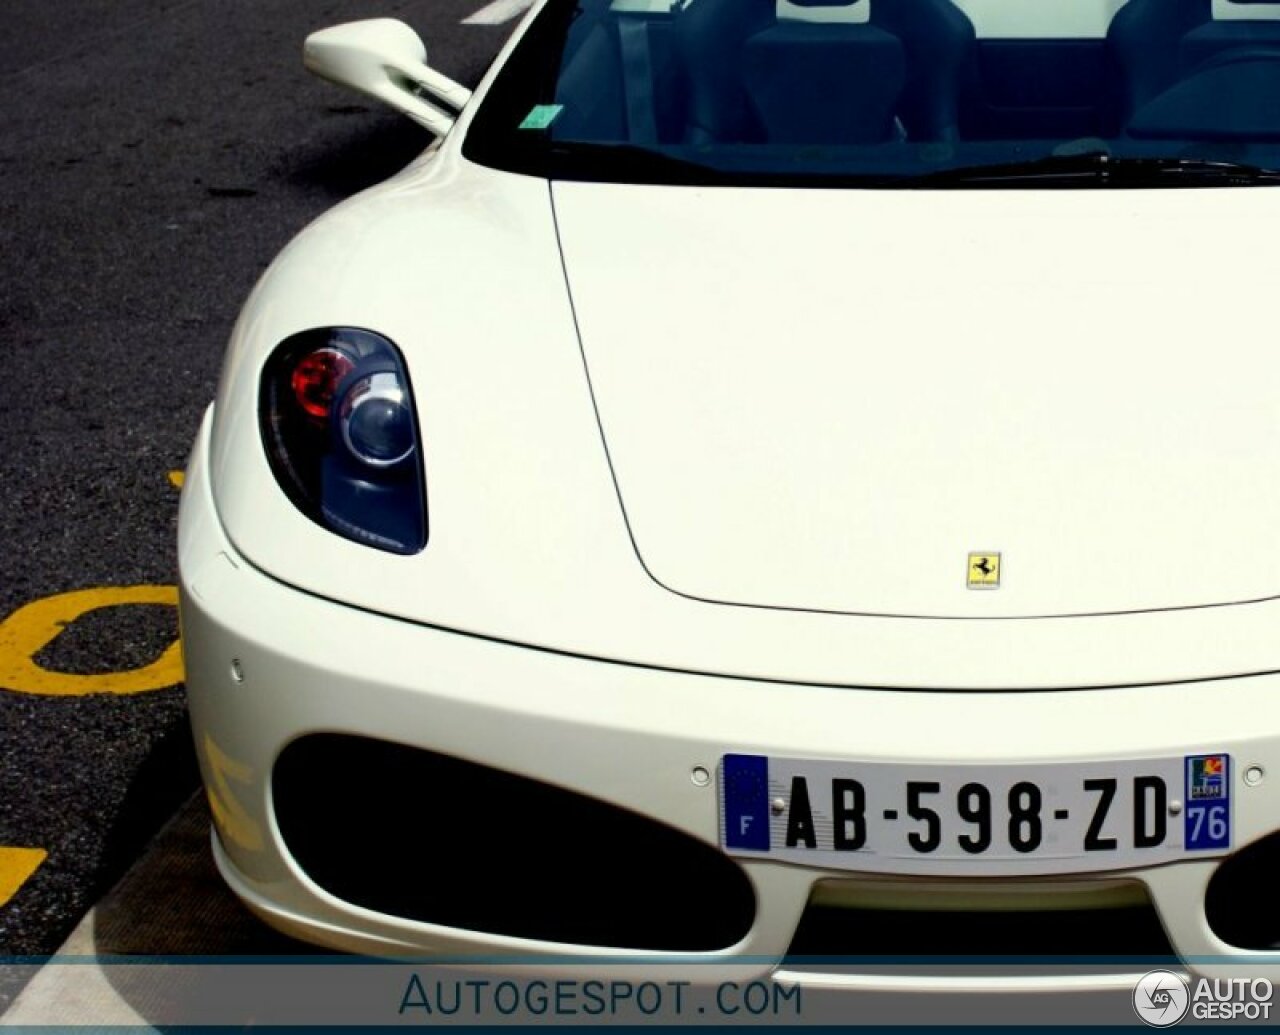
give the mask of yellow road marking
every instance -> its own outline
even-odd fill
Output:
[[[85,614],[104,607],[127,605],[177,605],[177,590],[174,586],[143,585],[130,587],[107,587],[75,591],[48,597],[23,606],[0,623],[0,686],[16,691],[40,695],[71,696],[94,694],[130,694],[162,689],[182,682],[184,676],[180,641],[171,644],[157,660],[143,667],[114,672],[85,675],[54,671],[41,667],[33,657],[73,622]]]
[[[204,754],[209,774],[209,783],[206,794],[212,815],[221,832],[230,840],[250,851],[260,851],[263,843],[261,830],[238,799],[231,787],[232,782],[246,787],[252,780],[252,771],[249,766],[226,755],[206,732],[203,742]]]
[[[9,847],[0,846],[0,907],[6,904],[44,861],[48,854],[42,849]]]
[[[168,472],[168,477],[170,481],[175,487],[180,489],[183,487],[185,479],[185,472],[181,470],[176,470]]]

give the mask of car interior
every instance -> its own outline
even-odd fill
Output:
[[[1239,142],[1280,141],[1280,3],[1251,0],[762,0],[582,0],[563,59],[556,101],[565,108],[555,127],[556,137],[679,147],[729,145],[871,146],[905,142],[1116,139]]]

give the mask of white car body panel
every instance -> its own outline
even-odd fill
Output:
[[[1280,594],[1280,480],[1258,474],[1280,468],[1280,402],[1272,388],[1271,304],[1268,226],[1280,217],[1280,194],[1264,191],[741,191],[564,183],[553,190],[571,292],[608,448],[639,555],[659,583],[699,599],[853,613],[980,618],[1123,612],[1258,600]],[[1003,553],[999,592],[974,592],[965,581],[969,551]]]

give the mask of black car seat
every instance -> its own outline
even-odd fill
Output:
[[[903,130],[912,139],[949,139],[957,135],[961,70],[973,51],[974,29],[968,18],[949,0],[693,0],[676,19],[677,41],[690,83],[688,142],[866,143],[889,139]]]
[[[1177,84],[1207,70],[1233,63],[1247,64],[1263,61],[1280,61],[1280,4],[1270,0],[1131,0],[1115,16],[1107,34],[1117,84],[1118,124],[1123,129],[1137,112]]]
[[[1106,38],[1116,78],[1116,123],[1122,128],[1135,112],[1170,87],[1181,75],[1181,41],[1192,29],[1211,19],[1211,0],[1131,0],[1114,15]]]
[[[959,134],[961,89],[975,50],[976,35],[972,21],[950,0],[879,0],[871,9],[871,23],[896,36],[904,46],[907,68],[907,81],[899,106],[899,116],[911,140],[955,140]]]
[[[776,23],[746,40],[742,58],[743,86],[770,143],[809,145],[869,144],[892,139],[898,131],[895,114],[906,82],[906,59],[901,40],[869,22],[870,0],[780,0]],[[875,6],[894,0],[875,0]]]
[[[1182,39],[1182,61],[1186,67],[1200,69],[1211,62],[1216,65],[1247,59],[1250,55],[1275,57],[1280,50],[1280,4],[1271,0],[1212,0],[1210,20],[1195,27]]]
[[[676,16],[676,45],[687,74],[689,89],[686,138],[692,144],[763,141],[764,130],[751,108],[742,80],[742,53],[744,45],[751,36],[775,25],[776,0],[694,0]]]

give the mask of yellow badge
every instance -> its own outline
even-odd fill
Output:
[[[1001,565],[1001,553],[974,552],[968,555],[968,567],[967,586],[972,589],[995,589],[1000,587]]]

